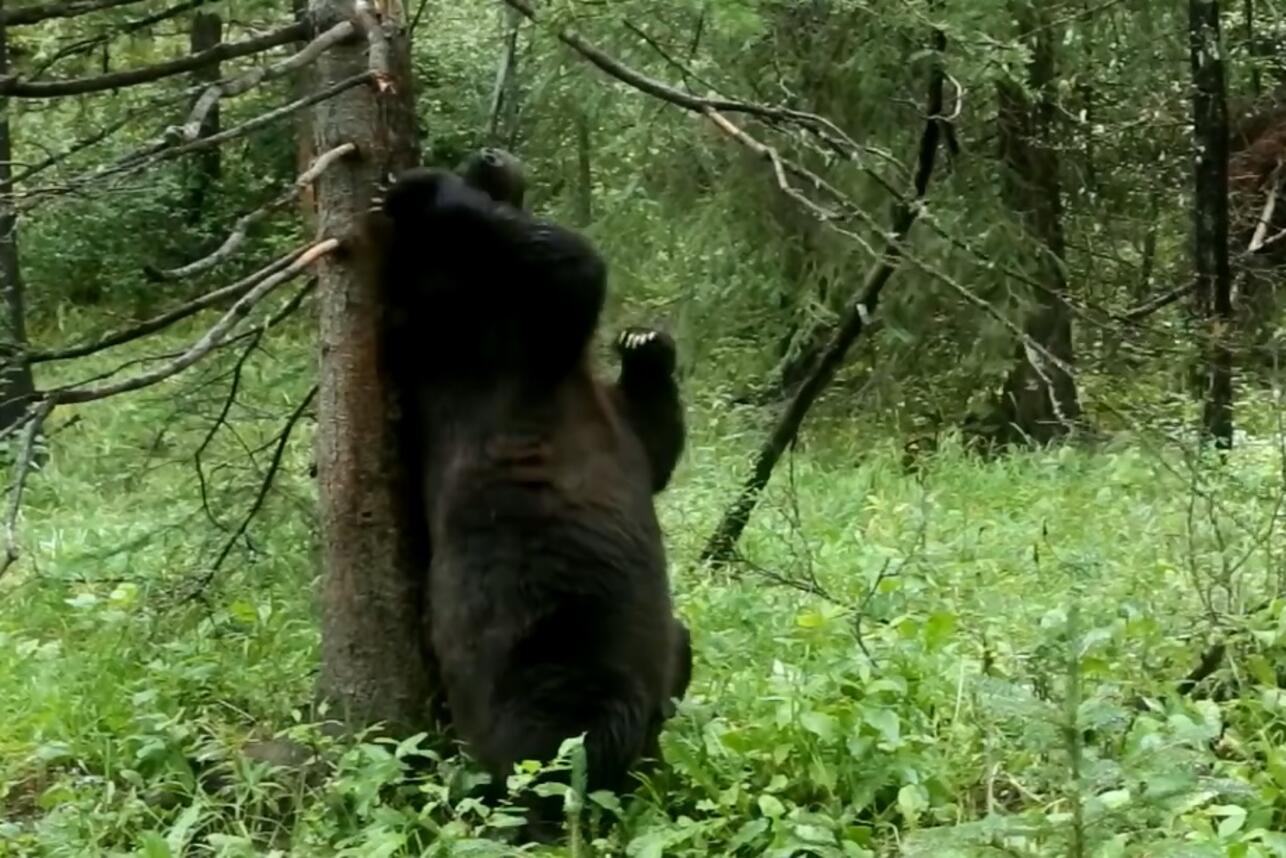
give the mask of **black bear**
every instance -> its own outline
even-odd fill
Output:
[[[550,759],[564,739],[586,733],[589,789],[624,790],[629,772],[643,757],[656,755],[658,734],[675,697],[683,697],[692,668],[688,632],[673,616],[663,546],[651,496],[668,481],[683,445],[683,424],[674,377],[674,345],[658,331],[629,330],[616,342],[623,368],[615,386],[595,378],[589,352],[605,296],[606,266],[584,237],[493,198],[460,175],[441,170],[413,169],[396,178],[375,214],[384,298],[397,322],[395,358],[421,444],[422,496],[431,552],[428,601],[433,645],[454,729],[500,785],[518,761]]]

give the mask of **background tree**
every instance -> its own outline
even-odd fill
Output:
[[[1274,3],[1222,4],[1229,318],[1216,333],[1195,299],[1202,269],[1193,213],[1216,211],[1224,194],[1193,180],[1207,89],[1195,94],[1190,3],[744,2],[617,2],[313,3],[197,0],[7,1],[3,15],[11,72],[0,79],[11,129],[10,194],[27,294],[27,346],[3,368],[35,374],[6,437],[12,463],[0,518],[11,560],[0,584],[0,852],[199,854],[492,854],[507,818],[461,798],[471,772],[460,757],[423,752],[431,678],[421,655],[417,571],[407,568],[398,471],[373,337],[376,311],[351,230],[380,171],[413,160],[451,166],[481,144],[510,141],[533,176],[532,208],[585,231],[611,263],[603,340],[626,323],[662,324],[677,336],[692,439],[673,485],[660,498],[679,610],[696,631],[695,691],[663,738],[669,766],[600,845],[612,854],[986,854],[998,845],[1029,854],[1275,854],[1284,804],[1273,780],[1279,719],[1282,467],[1280,286],[1285,264],[1286,24]],[[1188,370],[1226,356],[1238,445],[1213,458]],[[306,770],[262,771],[242,751],[270,737],[315,759]],[[195,223],[185,218],[199,161],[217,150],[220,170]],[[390,722],[400,742],[328,734],[318,722]],[[192,51],[196,14],[222,16],[221,42]],[[513,46],[516,60],[496,114],[497,72]],[[1204,148],[1203,177],[1225,160]],[[320,687],[335,707],[304,707]]]

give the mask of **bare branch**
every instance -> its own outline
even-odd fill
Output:
[[[26,359],[33,364],[79,358],[127,343],[155,333],[208,308],[230,299],[238,298],[266,279],[286,269],[308,250],[302,247],[232,284],[216,289],[182,305],[136,325],[110,333],[95,341],[58,350],[32,351]]]
[[[232,407],[236,403],[244,375],[244,368],[262,340],[263,329],[256,329],[249,332],[249,344],[245,347],[233,366],[229,388],[219,412],[194,452],[193,460],[198,479],[198,485],[202,508],[207,518],[217,529],[226,532],[227,528],[219,520],[209,502],[208,480],[205,471],[204,456],[218,434],[220,429],[229,424],[228,420]]]
[[[181,3],[140,19],[126,23],[112,31],[104,32],[92,37],[72,43],[61,49],[34,69],[31,74],[31,79],[38,79],[61,60],[88,52],[111,41],[115,37],[134,33],[170,19],[193,9],[201,7],[212,0],[186,0]]]
[[[387,36],[368,0],[356,0],[354,7],[354,15],[368,42],[368,66],[374,77],[378,91],[382,93],[393,89],[395,84],[391,64],[391,50]]]
[[[786,123],[803,128],[823,138],[838,150],[852,157],[867,151],[830,120],[817,114],[781,107],[772,107],[738,100],[702,97],[691,94],[648,76],[619,62],[569,29],[559,29],[555,34],[558,39],[601,70],[642,92],[692,112],[703,114],[709,109],[722,113],[746,114],[769,122]],[[534,22],[539,20],[532,6],[525,0],[500,0]]]
[[[49,3],[30,5],[12,9],[0,10],[0,26],[28,25],[54,19],[76,17],[95,12],[143,2],[145,0],[56,0]]]
[[[0,78],[0,95],[19,98],[47,98],[70,95],[81,95],[113,90],[156,81],[225,61],[264,52],[272,48],[298,41],[308,35],[307,23],[299,22],[257,37],[237,42],[226,42],[204,51],[151,65],[92,77],[61,80],[30,81],[14,76]]]
[[[21,555],[17,544],[17,518],[19,514],[26,481],[35,461],[35,450],[41,429],[52,412],[55,404],[50,400],[44,400],[37,404],[29,415],[22,437],[20,451],[10,492],[9,506],[4,525],[5,556],[0,563],[0,579]]]
[[[883,289],[895,272],[904,255],[902,244],[921,211],[920,205],[903,205],[896,214],[886,247],[877,264],[868,273],[858,299],[850,305],[827,347],[821,354],[809,375],[796,391],[757,455],[750,475],[746,480],[738,497],[728,508],[702,552],[701,561],[724,565],[733,557],[736,545],[781,455],[793,441],[812,405],[837,374],[850,347],[873,322],[872,317]],[[914,182],[917,202],[923,198],[934,166],[941,126],[937,121],[935,111],[931,111],[921,136],[919,166]],[[778,166],[782,162],[776,151],[751,138],[715,110],[707,114],[714,123],[732,137]],[[940,105],[941,82],[933,89]],[[778,171],[779,183],[785,174]]]
[[[210,111],[221,98],[237,96],[265,82],[279,78],[311,63],[321,54],[338,43],[354,35],[356,29],[352,22],[345,21],[338,24],[323,33],[294,55],[276,63],[255,67],[238,76],[211,85],[196,102],[179,135],[185,142],[197,139]]]
[[[199,584],[197,592],[207,586],[251,523],[261,510],[268,496],[281,465],[292,432],[304,415],[318,393],[318,386],[314,385],[291,414],[278,436],[268,467],[251,506],[234,532],[226,542],[207,573]]]
[[[1279,190],[1281,185],[1280,178],[1286,161],[1280,160],[1268,179],[1268,194],[1248,248],[1248,252],[1253,254],[1259,252],[1265,247],[1268,230],[1272,224]]]
[[[338,160],[357,151],[357,147],[351,143],[346,143],[320,155],[306,172],[299,176],[291,190],[280,195],[268,203],[238,219],[228,237],[216,250],[204,257],[181,267],[167,270],[147,268],[148,277],[157,280],[171,280],[184,279],[209,270],[230,258],[245,241],[250,227],[263,220],[273,212],[289,204],[297,198],[298,189],[310,184]]]
[[[1137,322],[1190,294],[1195,290],[1197,284],[1193,282],[1176,288],[1151,300],[1119,314],[1118,319],[1127,322]]]
[[[219,133],[206,136],[175,147],[173,139],[167,138],[154,142],[138,152],[118,161],[114,164],[72,179],[61,187],[36,189],[25,191],[18,209],[24,211],[38,205],[42,197],[69,193],[85,185],[101,183],[106,178],[131,174],[187,154],[234,140],[269,126],[313,105],[327,100],[351,88],[371,82],[374,76],[372,72],[367,70],[304,97],[295,100]]]
[[[136,120],[146,115],[154,115],[158,108],[182,100],[185,95],[152,103],[148,107],[127,112],[124,117],[109,124],[102,129],[74,142],[61,151],[50,154],[43,160],[28,167],[0,186],[1,191],[22,183],[47,170],[73,157],[79,153],[106,140]]]
[[[170,378],[196,363],[221,344],[232,330],[253,308],[259,301],[277,287],[297,276],[315,261],[337,249],[341,245],[338,239],[326,239],[312,246],[283,271],[265,279],[244,295],[195,343],[177,358],[155,369],[118,382],[90,388],[66,388],[48,392],[47,400],[59,404],[72,404],[98,400],[148,387]]]

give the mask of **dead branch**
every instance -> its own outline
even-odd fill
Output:
[[[302,49],[288,58],[272,64],[254,67],[240,75],[212,84],[196,102],[187,120],[178,132],[178,136],[186,142],[197,139],[210,111],[222,98],[238,96],[261,84],[282,77],[311,63],[324,52],[355,33],[355,28],[352,22],[345,21],[335,25],[314,39]]]
[[[279,286],[297,276],[314,262],[337,249],[341,242],[337,239],[326,239],[314,245],[299,256],[285,269],[261,281],[238,300],[197,342],[175,359],[157,368],[117,382],[96,387],[65,388],[49,392],[45,399],[56,404],[73,404],[94,401],[152,386],[181,372],[202,359],[222,343],[236,326],[263,298]]]
[[[249,332],[249,343],[238,357],[231,372],[231,381],[218,414],[194,452],[193,461],[197,476],[202,509],[205,513],[208,520],[219,530],[226,532],[227,529],[215,514],[209,502],[208,481],[204,465],[204,456],[218,434],[220,429],[229,424],[228,419],[240,391],[245,366],[257,348],[262,338],[263,331],[258,329]]]
[[[938,120],[942,112],[944,75],[936,67],[929,82],[927,119],[921,135],[912,192],[913,203],[898,205],[884,250],[875,266],[869,271],[858,299],[845,313],[829,344],[819,357],[813,369],[796,391],[757,455],[750,475],[744,483],[740,495],[728,508],[702,552],[700,560],[717,565],[727,564],[733,557],[736,545],[780,457],[794,440],[808,412],[816,400],[837,374],[849,349],[871,322],[883,289],[897,269],[904,255],[903,245],[921,210],[935,164],[942,127]],[[727,134],[771,161],[777,170],[779,184],[784,181],[780,158],[772,148],[752,139],[715,110],[707,110],[708,117]],[[940,33],[935,33],[935,47],[940,52],[944,40]]]
[[[5,190],[26,181],[43,172],[73,157],[77,154],[106,140],[141,117],[155,114],[157,109],[186,99],[187,93],[178,96],[152,103],[145,108],[129,111],[123,117],[109,124],[102,129],[74,142],[61,151],[50,154],[43,160],[28,167],[0,186],[0,190]]]
[[[178,268],[164,269],[149,268],[145,271],[151,279],[165,281],[183,279],[208,271],[230,258],[246,240],[250,228],[266,218],[272,213],[290,204],[297,198],[298,189],[312,183],[339,159],[357,152],[355,144],[346,143],[318,156],[308,170],[297,178],[291,190],[238,219],[229,235],[218,248],[206,256]]]
[[[20,98],[47,98],[72,95],[82,95],[114,90],[157,81],[225,61],[260,53],[282,45],[298,41],[307,36],[309,26],[305,23],[299,22],[266,34],[237,42],[225,42],[203,51],[160,63],[91,77],[59,80],[31,81],[15,76],[0,78],[0,96]]]
[[[28,5],[19,8],[0,10],[0,26],[13,26],[34,24],[53,19],[76,17],[95,12],[143,2],[143,0],[55,0],[49,3]]]
[[[17,543],[17,520],[21,507],[22,497],[26,482],[35,462],[35,449],[43,426],[52,412],[55,404],[49,400],[45,400],[34,407],[28,417],[24,428],[19,455],[16,465],[4,527],[5,557],[0,563],[0,579],[21,555]]]
[[[705,87],[707,91],[723,94],[718,87],[706,79],[696,74],[688,64],[678,59],[655,38],[642,28],[630,21],[625,20],[623,26],[651,47],[660,59],[673,68],[682,78],[687,89],[691,91],[693,82]]]
[[[186,0],[176,5],[139,19],[128,22],[117,28],[70,44],[60,49],[34,69],[31,74],[31,79],[39,79],[55,65],[66,58],[87,53],[117,37],[131,34],[171,19],[188,11],[201,7],[212,0]]]
[[[1269,177],[1267,197],[1247,251],[1252,254],[1260,252],[1266,245],[1267,232],[1272,223],[1279,190],[1281,184],[1280,180],[1286,161],[1280,161]]]
[[[1258,249],[1258,252],[1263,253],[1280,242],[1286,240],[1286,229],[1284,229],[1274,235],[1264,240]]]
[[[1190,294],[1196,289],[1196,283],[1194,282],[1179,287],[1117,315],[1120,320],[1126,322],[1137,322],[1176,302],[1185,296]]]
[[[566,29],[555,32],[557,38],[603,72],[639,91],[710,119],[710,110],[720,114],[741,113],[774,125],[792,125],[812,134],[878,184],[899,206],[914,205],[914,199],[868,163],[867,155],[876,155],[902,172],[905,167],[891,155],[857,143],[830,120],[816,114],[737,101],[696,96],[649,77],[615,59],[574,32]],[[856,220],[882,234],[884,228],[858,206],[848,196],[814,172],[768,148],[758,149],[759,142],[739,128],[735,140],[758,154],[771,158],[781,189],[812,212],[822,222],[863,246],[873,256],[880,255],[862,237],[837,225],[839,221]],[[1082,302],[1074,301],[1013,265],[987,257],[979,248],[942,226],[932,212],[920,210],[919,218],[934,234],[993,269],[1033,289],[1058,298],[1091,323],[1101,324],[1112,315],[1106,312],[1090,313]],[[787,173],[827,199],[834,209],[826,209],[782,180]],[[954,119],[962,108],[963,92],[956,83],[956,105],[948,118],[941,107],[930,116],[942,126],[950,126],[944,119]],[[500,0],[533,21],[539,21],[526,0]],[[912,257],[907,257],[918,269],[940,280],[942,275]],[[725,133],[736,125],[720,126]],[[935,45],[945,43],[935,34]]]
[[[207,586],[229,555],[239,539],[246,533],[251,523],[261,510],[265,503],[280,468],[290,438],[294,429],[302,418],[318,393],[318,386],[314,385],[290,416],[279,434],[266,472],[250,508],[237,527],[226,542],[210,568],[197,587],[197,593]]]
[[[815,134],[847,157],[854,158],[866,154],[867,149],[859,144],[830,120],[820,115],[790,108],[774,107],[732,99],[700,97],[671,86],[619,62],[572,30],[564,28],[555,32],[555,37],[602,71],[644,93],[692,112],[702,114],[709,110],[727,114],[746,114],[768,122],[797,126]],[[533,22],[540,23],[537,14],[526,0],[500,0]]]
[[[266,279],[286,269],[302,256],[309,248],[301,248],[274,261],[235,283],[216,289],[182,305],[136,325],[110,333],[95,341],[57,350],[35,351],[29,353],[27,360],[33,364],[79,358],[134,341],[158,332],[180,321],[227,300],[238,298]]]
[[[84,175],[70,179],[61,187],[24,190],[18,207],[19,211],[26,211],[38,205],[44,197],[71,193],[87,185],[98,184],[110,176],[119,178],[209,147],[221,145],[269,126],[313,105],[327,100],[349,89],[371,82],[374,74],[367,70],[274,109],[219,133],[202,137],[181,145],[175,145],[175,141],[168,136],[113,164]]]

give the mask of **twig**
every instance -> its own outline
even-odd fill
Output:
[[[218,529],[226,532],[227,528],[220,522],[210,506],[209,500],[208,483],[204,467],[203,457],[221,428],[228,424],[228,418],[240,390],[245,365],[257,348],[262,338],[263,330],[250,331],[250,343],[242,352],[235,363],[232,371],[230,384],[218,414],[194,452],[193,461],[197,474],[202,508],[208,520]]]
[[[326,239],[312,246],[283,271],[265,279],[244,295],[195,343],[176,359],[156,369],[118,382],[97,387],[64,389],[49,394],[49,398],[59,404],[70,404],[94,401],[151,386],[175,375],[199,361],[217,347],[258,302],[275,288],[297,276],[312,263],[337,249],[341,243],[336,239]]]
[[[1136,307],[1122,313],[1118,316],[1123,322],[1136,322],[1146,317],[1192,293],[1196,287],[1196,283],[1192,282],[1174,289]]]
[[[327,100],[354,87],[371,82],[373,78],[372,72],[367,70],[340,81],[325,88],[253,118],[238,126],[179,145],[168,137],[150,144],[134,154],[111,165],[72,179],[60,187],[25,191],[18,207],[20,211],[32,208],[39,203],[40,197],[73,192],[83,186],[100,184],[106,178],[131,174],[190,153],[219,145],[252,133],[316,104]]]
[[[299,176],[290,190],[255,210],[239,218],[232,230],[221,246],[206,256],[180,267],[172,269],[147,268],[146,272],[152,280],[174,280],[183,279],[208,271],[230,258],[244,242],[248,236],[249,229],[275,211],[284,207],[297,198],[299,189],[312,183],[337,161],[356,152],[358,147],[351,143],[345,143],[318,156],[308,170]]]
[[[213,84],[197,99],[187,120],[177,133],[185,141],[193,141],[199,137],[209,112],[222,98],[240,95],[265,82],[279,78],[313,62],[324,52],[353,35],[357,31],[352,21],[343,21],[319,35],[294,55],[272,64],[255,67],[235,77]]]
[[[136,325],[110,333],[96,341],[62,349],[30,352],[27,357],[28,362],[33,364],[79,358],[133,341],[160,331],[180,321],[227,300],[239,297],[267,278],[287,268],[310,248],[300,248],[272,262],[248,276],[232,284],[216,289],[189,302]]]
[[[288,442],[295,427],[308,409],[318,392],[318,386],[314,385],[290,416],[279,434],[269,465],[252,505],[232,535],[227,540],[206,574],[198,584],[192,596],[194,597],[203,591],[217,573],[237,542],[247,531],[250,524],[263,507],[280,467]]]
[[[47,98],[112,91],[141,84],[154,82],[228,60],[261,53],[278,46],[298,41],[307,35],[307,23],[296,23],[269,33],[237,42],[225,42],[206,50],[161,63],[91,77],[57,80],[28,81],[15,76],[0,78],[0,95],[18,98]]]
[[[5,553],[4,559],[0,563],[0,577],[1,579],[20,555],[17,543],[17,520],[21,507],[22,497],[27,479],[35,459],[35,449],[41,428],[54,409],[55,403],[50,399],[44,399],[35,406],[30,414],[21,439],[21,449],[15,468],[15,476],[11,487],[10,502],[4,525]]]
[[[188,93],[184,92],[176,96],[151,102],[147,107],[126,112],[124,117],[109,124],[102,129],[74,142],[61,151],[47,155],[45,159],[30,166],[15,175],[7,182],[0,184],[0,191],[22,183],[87,149],[104,141],[141,117],[155,115],[156,109],[184,100],[188,97]]]
[[[869,272],[858,299],[846,312],[826,349],[820,355],[812,371],[798,388],[758,453],[751,473],[745,481],[738,497],[727,509],[701,554],[701,560],[720,566],[727,563],[781,455],[796,436],[814,402],[837,374],[850,347],[868,327],[883,290],[904,256],[903,243],[919,215],[933,170],[942,127],[937,120],[943,104],[943,75],[936,70],[930,82],[928,118],[923,128],[918,149],[918,166],[913,182],[914,203],[899,206],[884,250],[877,263]],[[774,150],[754,140],[716,111],[707,110],[708,117],[726,133],[772,161],[780,183],[784,181],[780,160]]]
[[[409,26],[409,33],[413,35],[419,24],[428,6],[428,0],[420,0]]]
[[[168,20],[193,9],[201,7],[212,0],[183,0],[185,1],[137,20],[128,22],[113,31],[104,32],[89,38],[78,41],[60,49],[49,58],[32,70],[31,79],[38,79],[60,61],[74,55],[86,53],[101,45],[107,44],[115,37],[130,34]]]
[[[848,157],[856,157],[867,151],[830,120],[817,114],[781,107],[773,107],[732,99],[700,97],[676,88],[622,64],[571,30],[565,28],[556,31],[556,37],[602,71],[644,93],[695,113],[704,114],[708,110],[749,115],[766,121],[791,124],[816,134]],[[524,0],[500,0],[534,22],[539,22],[539,18],[530,4]]]
[[[648,44],[659,57],[678,72],[681,76],[685,84],[691,92],[691,82],[694,81],[712,92],[721,93],[718,87],[694,72],[689,65],[677,59],[654,38],[639,26],[627,20],[622,23],[627,29]]]

